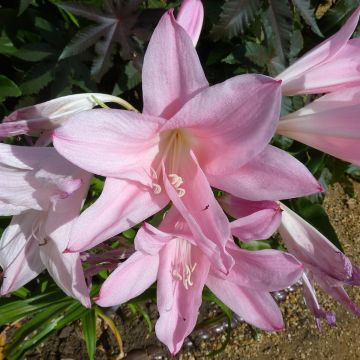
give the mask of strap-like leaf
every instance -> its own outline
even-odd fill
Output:
[[[231,38],[243,32],[246,27],[250,25],[259,11],[261,7],[261,0],[226,0],[222,8],[222,12],[220,15],[220,20],[218,24],[213,26],[212,33],[215,38],[226,37]]]
[[[96,317],[95,308],[94,308],[86,310],[84,315],[81,319],[84,338],[86,343],[87,350],[89,357],[90,360],[93,360],[95,356],[96,346]]]
[[[323,37],[323,35],[320,30],[317,24],[315,17],[314,12],[311,8],[311,5],[310,0],[292,0],[305,22],[309,25],[314,33],[321,37]]]

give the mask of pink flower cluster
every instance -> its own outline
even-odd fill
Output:
[[[232,310],[252,325],[268,331],[281,330],[284,326],[281,313],[270,292],[280,290],[302,279],[306,301],[318,321],[321,317],[334,324],[334,315],[322,309],[316,300],[313,281],[359,316],[360,311],[347,295],[342,285],[360,285],[359,270],[320,233],[279,201],[316,193],[323,189],[303,164],[287,153],[268,144],[275,133],[285,135],[360,166],[360,95],[360,63],[358,39],[349,40],[357,24],[360,12],[359,7],[340,31],[301,58],[275,79],[262,75],[241,75],[209,87],[195,49],[202,25],[203,8],[200,0],[184,0],[176,21],[170,10],[162,17],[152,36],[145,55],[142,78],[144,108],[141,114],[131,110],[93,109],[97,99],[102,102],[119,102],[117,98],[103,94],[82,94],[69,96],[15,111],[0,126],[0,137],[27,134],[40,137],[36,146],[28,147],[0,144],[0,215],[14,215],[0,242],[0,264],[4,272],[1,294],[5,295],[21,287],[46,269],[65,293],[90,306],[89,292],[81,265],[80,253],[142,222],[171,204],[158,229],[145,222],[136,235],[134,253],[114,270],[103,284],[95,303],[105,307],[121,304],[139,295],[157,281],[157,303],[160,316],[156,326],[156,334],[174,355],[179,351],[185,338],[194,329],[205,285]],[[279,119],[282,95],[328,93],[296,112]],[[245,242],[269,238],[278,229],[289,253],[273,250],[251,251],[241,249],[236,241]],[[101,196],[89,207],[80,213],[87,194],[92,173],[106,178]],[[221,190],[221,197],[215,196],[212,187]],[[225,212],[237,220],[230,222]],[[52,142],[55,147],[44,147]]]

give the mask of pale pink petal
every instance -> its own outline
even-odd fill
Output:
[[[189,36],[186,32],[175,20],[171,12],[167,12],[162,18],[156,28],[152,36],[145,55],[142,75],[144,108],[142,113],[160,117],[169,118],[179,110],[183,104],[187,101],[202,88],[206,88],[208,84],[192,42]]]
[[[282,203],[280,207],[284,210],[282,214],[282,221],[279,230],[279,232],[288,250],[300,261],[306,265],[331,277],[340,281],[345,281],[352,278],[352,266],[350,260],[317,230]]]
[[[210,186],[204,174],[194,158],[193,154],[183,155],[179,164],[179,175],[183,181],[181,188],[176,189],[170,182],[171,178],[168,177],[164,167],[164,183],[166,191],[175,206],[187,222],[190,229],[194,236],[194,240],[199,247],[208,257],[213,264],[223,273],[228,273],[233,263],[231,256],[225,251],[225,245],[231,237],[229,221],[214,196]],[[182,197],[178,191],[186,191]]]
[[[281,313],[275,301],[272,297],[269,292],[263,291],[259,291],[247,288],[243,288],[231,282],[209,275],[206,284],[215,295],[239,316],[243,318],[247,322],[261,329],[268,331],[278,331],[283,329],[284,325]]]
[[[184,136],[189,138],[190,145],[206,174],[213,174],[222,176],[247,163],[264,149],[274,134],[277,126],[280,111],[281,95],[280,82],[262,75],[242,75],[230,79],[220,84],[215,85],[202,91],[190,100],[163,126],[162,130],[184,128]]]
[[[193,43],[195,47],[199,38],[202,27],[204,16],[204,9],[201,0],[183,0],[178,14],[176,18],[177,22],[183,27],[191,38]]]
[[[4,272],[2,285],[0,291],[0,295],[4,295],[18,289],[39,275],[45,268],[40,258],[38,243],[32,235],[34,223],[41,212],[35,211],[29,211],[25,214],[13,217],[11,224],[7,227],[2,235],[0,242],[0,265]]]
[[[281,211],[272,209],[264,209],[252,214],[242,218],[240,218],[232,222],[231,223],[231,233],[242,241],[247,242],[255,240],[262,240],[267,239],[275,233],[279,226],[281,221]]]
[[[281,210],[279,205],[273,201],[252,201],[246,200],[229,195],[224,195],[218,199],[219,202],[224,210],[230,215],[237,220],[231,222],[231,231],[233,235],[246,242],[249,241],[267,239],[276,231],[280,224],[281,218]]]
[[[159,230],[146,222],[138,231],[134,241],[136,250],[149,255],[154,255],[158,254],[161,249],[172,240],[174,239],[174,236]]]
[[[289,137],[349,162],[360,165],[360,123],[359,119],[360,103],[360,87],[341,90],[331,93],[321,97],[298,111],[283,117],[279,124],[277,131],[280,134]]]
[[[275,250],[248,251],[240,248],[233,243],[229,242],[228,248],[229,252],[235,260],[235,264],[227,278],[227,280],[235,283],[240,286],[263,291],[276,291],[281,290],[297,282],[303,274],[303,266],[295,257],[287,253]]]
[[[110,109],[95,109],[76,114],[70,117],[66,124],[54,131],[53,143],[58,152],[75,164],[86,170],[99,175],[114,177],[123,177],[129,171],[139,172],[138,178],[149,176],[149,168],[158,151],[159,139],[157,132],[165,120],[149,116],[145,116],[134,112]]]
[[[322,66],[332,61],[338,57],[341,58],[342,54],[341,54],[347,44],[350,37],[354,31],[357,25],[360,13],[360,7],[358,7],[352,15],[338,32],[307,53],[283,72],[276,77],[283,81],[282,86],[284,95],[293,95],[301,93],[306,93],[317,92],[317,89],[321,89],[320,93],[326,90],[319,82],[313,82],[309,75],[309,71],[315,71],[313,72],[321,71]],[[335,73],[325,73],[323,78],[324,84],[329,83],[329,78],[331,82],[332,76],[338,77],[339,73],[336,70]],[[345,68],[347,65],[345,62]],[[353,71],[356,72],[355,68]]]
[[[190,334],[195,327],[198,314],[202,299],[202,292],[209,270],[209,263],[200,250],[192,246],[191,251],[191,260],[192,264],[197,264],[191,276],[191,285],[186,288],[181,280],[177,279],[173,274],[174,270],[174,262],[176,265],[177,249],[178,244],[176,240],[170,243],[161,250],[159,268],[157,288],[158,298],[157,303],[160,317],[156,324],[155,330],[157,336],[169,349],[174,356],[180,349],[186,336]]]
[[[351,299],[345,290],[343,286],[330,286],[324,281],[319,277],[316,277],[316,280],[322,289],[324,291],[331,296],[337,301],[344,306],[350,311],[355,314],[355,315],[360,316],[360,309]]]
[[[68,196],[79,187],[86,176],[84,172],[63,158],[52,148],[29,147],[0,144],[0,171],[2,174],[0,177],[0,211],[3,215],[7,214],[13,208],[14,214],[18,214],[25,208],[39,210],[47,210],[55,198],[64,198]]]
[[[159,256],[144,255],[140,252],[136,252],[124,262],[119,265],[110,275],[103,284],[96,302],[100,306],[107,307],[121,304],[139,295],[152,285],[156,280],[159,264]]]
[[[323,190],[320,185],[305,166],[299,161],[284,151],[269,145],[255,158],[247,164],[236,171],[225,176],[216,176],[208,174],[207,177],[211,185],[215,187],[228,192],[234,196],[253,201],[266,200],[274,200],[285,199],[309,195]]]
[[[304,297],[306,304],[314,316],[318,329],[321,330],[321,326],[320,319],[324,319],[332,326],[336,325],[336,320],[335,313],[331,311],[326,311],[320,307],[319,303],[318,303],[315,291],[307,276],[303,273],[302,282],[303,280],[302,288]]]
[[[120,100],[114,96],[100,93],[86,93],[82,94],[78,94],[61,97],[42,103],[19,109],[4,118],[3,122],[0,126],[0,137],[13,136],[23,134],[38,134],[43,131],[55,128],[61,125],[67,120],[70,115],[91,109],[99,104],[94,99],[94,97],[102,102],[117,102]]]
[[[360,39],[348,40],[348,43],[332,58],[328,61],[307,71],[302,77],[303,84],[301,86],[295,82],[291,86],[299,86],[299,89],[292,89],[289,87],[285,87],[286,91],[291,91],[294,96],[296,92],[300,94],[317,93],[323,93],[330,92],[360,84],[360,62],[359,58],[360,46]]]
[[[69,296],[77,299],[86,307],[91,307],[91,304],[89,296],[89,290],[85,283],[85,279],[79,254],[68,254],[70,253],[63,254],[62,249],[57,246],[56,242],[49,239],[46,243],[40,246],[40,256],[42,261],[50,275],[61,289]],[[65,244],[67,239],[63,239]]]
[[[84,251],[134,226],[164,208],[169,201],[168,196],[163,192],[155,195],[151,189],[141,186],[135,182],[125,181],[111,178],[107,178],[102,192],[99,198],[88,208],[82,213],[74,225],[68,246],[68,250],[73,252]]]

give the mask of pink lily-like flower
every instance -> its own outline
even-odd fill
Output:
[[[289,95],[319,93],[326,93],[360,84],[360,59],[359,55],[360,49],[360,39],[357,38],[349,40],[358,23],[360,12],[359,6],[340,30],[332,36],[307,53],[275,78],[283,80],[282,89],[284,95]]]
[[[68,250],[80,251],[90,248],[149,217],[166,206],[170,199],[188,222],[200,249],[226,273],[230,269],[232,262],[224,247],[231,235],[228,220],[212,193],[210,185],[248,199],[281,199],[313,193],[320,190],[319,184],[302,164],[285,152],[268,145],[277,125],[281,98],[280,83],[266,76],[256,75],[237,76],[220,84],[209,87],[190,37],[168,11],[163,17],[154,32],[145,55],[143,70],[143,91],[144,105],[143,114],[137,114],[129,111],[100,109],[79,113],[70,118],[64,126],[55,130],[53,141],[56,148],[63,156],[84,169],[107,177],[103,193],[93,205],[82,213],[72,232]]]
[[[81,94],[70,95],[58,98],[42,103],[19,109],[15,111],[3,119],[3,123],[0,124],[0,137],[6,137],[26,134],[34,136],[38,136],[43,135],[39,145],[47,144],[51,138],[51,130],[64,124],[69,116],[92,108],[98,105],[98,102],[106,103],[107,102],[114,102],[131,109],[130,104],[120,98],[110,95],[98,93],[85,93]]]
[[[314,281],[327,293],[355,314],[360,316],[360,309],[353,303],[344,289],[343,285],[360,285],[360,269],[352,264],[349,259],[316,229],[283,204],[280,205],[283,211],[281,224],[279,228],[279,232],[289,252],[295,256],[305,266],[305,274],[303,278],[304,292],[304,296],[307,304],[314,315],[317,323],[320,329],[320,318],[326,319],[331,325],[335,324],[335,315],[331,312],[327,312],[320,308],[316,298],[315,291],[312,284]]]
[[[302,265],[289,254],[274,250],[248,251],[239,248],[229,239],[227,246],[236,263],[225,280],[213,266],[211,260],[196,246],[196,242],[187,224],[174,207],[167,214],[158,230],[147,223],[140,229],[135,239],[136,252],[126,261],[118,266],[102,285],[99,296],[96,301],[98,305],[106,307],[121,304],[142,293],[157,280],[157,303],[160,316],[155,328],[157,337],[167,346],[172,354],[176,354],[180,349],[186,336],[194,329],[202,299],[202,291],[205,283],[215,295],[246,321],[255,326],[268,331],[278,331],[284,327],[280,310],[269,292],[279,290],[297,281],[302,273]]]
[[[244,242],[248,242],[256,240],[264,240],[270,238],[275,233],[279,226],[281,221],[281,209],[278,203],[274,201],[249,201],[227,194],[222,196],[218,199],[223,209],[232,217],[236,219],[230,223],[232,236],[235,236]]]
[[[86,195],[90,179],[90,175],[62,158],[53,148],[23,147],[0,144],[0,215],[14,215],[10,224],[5,230],[0,240],[0,265],[4,272],[0,294],[4,295],[17,289],[36,277],[46,268],[61,289],[68,295],[78,299],[85,306],[90,307],[89,291],[86,285],[79,254],[64,254],[72,224],[79,214],[82,203]]]
[[[359,119],[360,109],[360,87],[354,87],[333,92],[323,96],[297,111],[281,118],[278,126],[277,133],[284,135],[339,158],[360,166],[360,123]]]
[[[183,0],[179,11],[176,20],[186,31],[192,40],[195,47],[200,35],[203,23],[204,15],[204,9],[201,0]]]

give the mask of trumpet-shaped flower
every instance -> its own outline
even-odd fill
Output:
[[[85,282],[79,254],[62,254],[66,247],[72,225],[79,213],[81,205],[86,195],[90,178],[90,174],[78,168],[64,159],[52,148],[22,147],[0,144],[0,215],[14,215],[9,226],[5,230],[0,240],[0,265],[4,272],[2,285],[0,291],[1,295],[14,291],[34,278],[46,268],[59,286],[65,293],[79,300],[86,306],[90,306],[89,292]]]
[[[357,25],[360,13],[360,7],[358,7],[352,15],[338,32],[307,53],[276,77],[282,80],[282,90],[284,95],[291,95],[330,92],[360,84],[360,60],[359,56],[360,48],[360,39],[356,39],[349,40]]]
[[[178,14],[176,19],[179,24],[184,28],[192,40],[195,47],[200,35],[203,23],[204,15],[204,11],[203,6],[201,0],[183,0]]]
[[[360,107],[360,87],[339,90],[325,95],[297,111],[281,118],[278,126],[277,133],[296,140],[339,158],[360,166],[360,123],[359,119]]]
[[[143,70],[143,114],[137,114],[129,111],[97,109],[73,115],[62,128],[55,129],[53,141],[56,148],[67,159],[88,171],[107,177],[103,192],[98,201],[83,213],[74,227],[69,245],[70,251],[78,251],[90,248],[143,220],[160,210],[171,200],[187,221],[200,249],[212,259],[225,274],[233,262],[224,247],[231,234],[228,220],[214,197],[210,185],[248,199],[281,199],[303,195],[319,191],[319,185],[304,166],[285,152],[267,145],[277,127],[281,98],[280,83],[266,76],[256,75],[237,76],[217,85],[209,87],[190,37],[168,11],[163,17],[155,30],[145,54]]]
[[[320,326],[319,318],[324,318],[331,324],[335,324],[335,316],[330,312],[326,312],[322,310],[317,302],[312,283],[315,280],[323,290],[355,314],[360,316],[360,310],[351,300],[344,289],[343,285],[360,285],[360,269],[351,264],[350,260],[319,232],[307,222],[284,205],[280,204],[283,211],[279,232],[289,252],[295,256],[305,266],[304,287],[304,293],[307,304],[316,318],[318,326]]]
[[[4,118],[3,123],[0,124],[0,137],[5,137],[26,134],[34,136],[38,136],[45,132],[43,142],[45,142],[52,137],[47,132],[65,123],[67,119],[70,115],[91,109],[99,104],[98,102],[106,103],[107,102],[113,102],[118,103],[124,106],[130,106],[125,101],[117,97],[110,95],[98,93],[85,93],[66,96],[55,99],[42,103],[16,110],[8,116]]]
[[[180,349],[186,336],[190,334],[195,326],[201,301],[203,287],[205,283],[215,295],[246,321],[255,326],[268,331],[275,331],[283,329],[283,320],[279,309],[269,292],[279,290],[297,281],[302,273],[302,265],[290,255],[276,250],[248,251],[240,249],[229,239],[228,250],[235,260],[235,265],[225,279],[221,276],[208,257],[196,246],[196,242],[187,224],[174,207],[173,207],[162,222],[159,230],[146,223],[140,230],[135,239],[136,252],[127,260],[118,266],[103,284],[96,302],[101,306],[111,306],[123,303],[140,294],[157,280],[157,303],[160,315],[155,328],[157,336],[169,349],[172,354],[176,354]]]

